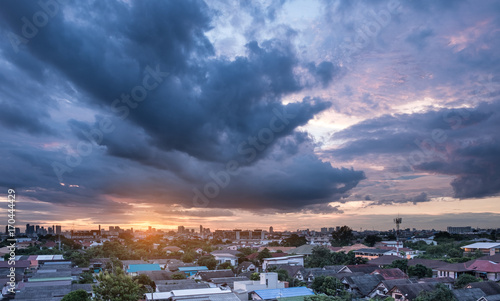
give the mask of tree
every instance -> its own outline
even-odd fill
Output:
[[[222,263],[216,268],[221,269],[232,269],[232,266],[230,262],[225,262],[223,263]]]
[[[190,263],[194,261],[195,260],[195,256],[194,252],[190,251],[186,251],[188,252],[185,252],[181,259],[184,263]]]
[[[88,272],[83,272],[85,273],[80,274],[80,279],[77,283],[84,284],[94,283],[94,279],[92,273]]]
[[[345,246],[350,244],[354,236],[353,235],[352,230],[350,227],[343,225],[339,230],[335,231],[332,233],[332,237],[333,241],[332,240],[332,245],[342,247],[340,246]]]
[[[255,281],[260,280],[260,274],[257,272],[255,272],[250,275],[250,280],[251,280]]]
[[[428,268],[425,266],[421,264],[417,264],[414,266],[408,266],[408,276],[411,277],[424,278],[428,277],[428,278],[432,277],[432,269]]]
[[[61,300],[62,301],[89,301],[91,300],[86,291],[82,289],[78,289],[80,290],[73,291],[65,295]]]
[[[332,259],[331,253],[332,253],[328,248],[321,246],[315,246],[312,251],[312,254],[307,258],[306,259],[306,264],[305,262],[306,267],[310,268],[314,268],[318,267],[322,268],[327,265],[331,265],[333,264]]]
[[[187,278],[185,274],[180,272],[172,274],[171,278],[175,280],[187,279],[185,278]]]
[[[386,268],[398,268],[404,272],[407,273],[408,271],[408,260],[406,259],[399,259],[401,260],[396,260],[392,262],[393,263],[385,267]]]
[[[417,297],[414,301],[456,301],[456,299],[453,294],[451,290],[447,288],[444,284],[438,283],[433,291],[422,291]]]
[[[208,256],[203,256],[198,259],[198,265],[201,266],[206,266],[209,270],[213,270],[215,269],[217,265],[217,261],[216,261],[214,256],[210,255]]]
[[[133,280],[132,278],[125,274],[123,270],[119,268],[115,268],[115,274],[107,272],[101,273],[96,277],[100,284],[96,285],[93,285],[93,291],[95,295],[94,300],[99,301],[136,301],[141,298],[144,292],[142,290],[138,282]]]
[[[382,238],[377,235],[367,235],[364,240],[365,244],[369,246],[369,247],[373,247],[376,243],[382,241]]]
[[[333,296],[337,295],[342,291],[344,290],[344,285],[337,278],[330,276],[319,276],[314,279],[314,280],[311,286],[311,287],[316,293],[330,295],[328,296]]]
[[[271,258],[272,256],[271,251],[270,253],[269,249],[265,248],[257,255],[257,259],[261,262],[263,261],[263,259],[267,258]]]
[[[155,288],[156,290],[156,286],[155,282],[147,275],[145,274],[141,274],[133,277],[131,278],[138,283],[144,288],[143,291],[146,291],[145,287],[148,285],[152,287],[154,291]]]
[[[470,283],[482,281],[472,275],[468,274],[461,274],[456,280],[454,286],[459,289],[459,288],[463,288],[469,284]]]
[[[298,236],[297,234],[293,234],[288,238],[283,240],[281,244],[282,246],[289,247],[298,247],[307,244],[307,241],[305,237],[303,236]]]

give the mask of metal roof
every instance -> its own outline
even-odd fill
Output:
[[[160,264],[131,264],[130,266],[129,264],[129,268],[127,271],[128,273],[132,273],[140,271],[160,271],[161,269],[159,265]]]
[[[273,289],[255,290],[254,292],[260,297],[265,300],[280,298],[286,297],[305,296],[314,295],[313,291],[311,289],[304,287],[293,287],[291,288]]]

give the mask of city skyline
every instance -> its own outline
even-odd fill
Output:
[[[121,1],[64,3],[54,0],[36,2],[8,1],[0,12],[0,31],[5,37],[0,42],[0,197],[7,199],[8,189],[16,190],[16,227],[27,224],[60,225],[65,229],[117,225],[127,228],[175,228],[179,225],[217,229],[272,227],[277,231],[348,225],[354,229],[393,229],[392,219],[400,214],[405,228],[445,230],[449,225],[500,229],[500,68],[500,7],[496,1],[331,1],[264,1],[256,3],[213,1]],[[6,220],[8,208],[5,204],[0,211]]]

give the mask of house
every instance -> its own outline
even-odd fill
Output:
[[[238,270],[240,273],[251,272],[255,272],[257,271],[257,267],[252,262],[248,261],[245,261],[238,265]]]
[[[290,288],[272,289],[254,290],[250,295],[252,300],[275,300],[279,298],[301,297],[302,296],[311,296],[315,294],[311,289],[304,287],[292,287]]]
[[[172,276],[175,273],[168,271],[163,270],[157,271],[159,270],[155,270],[151,271],[138,271],[137,274],[140,275],[144,274],[146,275],[152,280],[158,283],[160,281],[170,280]]]
[[[475,260],[467,267],[469,270],[474,271],[474,275],[479,278],[486,280],[495,281],[500,281],[500,264],[491,261],[483,260]]]
[[[128,266],[127,273],[131,275],[131,276],[135,276],[138,275],[139,272],[146,271],[161,271],[159,264],[132,264]]]
[[[397,301],[412,301],[423,291],[431,291],[435,289],[436,283],[412,283],[410,284],[399,284],[395,285],[392,289],[390,289],[387,295],[393,298]]]
[[[466,286],[467,289],[472,288],[478,288],[482,290],[486,296],[496,295],[500,295],[500,284],[498,284],[492,281],[485,281],[481,282],[477,282],[471,283]]]
[[[477,300],[485,295],[483,291],[481,289],[477,288],[474,288],[470,289],[456,289],[452,290],[452,293],[455,297],[457,301],[477,301]]]
[[[491,261],[483,260],[473,260],[463,263],[450,264],[439,268],[437,268],[438,272],[438,277],[450,277],[455,279],[464,273],[473,275],[476,277],[492,281],[500,281],[500,264]]]
[[[453,279],[457,279],[460,275],[465,274],[473,274],[473,272],[467,269],[467,263],[456,263],[452,264],[448,264],[442,267],[440,267],[436,268],[437,272],[437,277],[449,277]]]
[[[388,252],[388,250],[379,249],[371,248],[364,248],[360,249],[353,251],[356,257],[366,258],[368,259],[372,259],[380,257],[387,254]]]
[[[167,253],[165,254],[178,253],[184,253],[184,251],[180,248],[176,246],[168,246],[163,248],[163,251]]]
[[[403,271],[398,268],[391,268],[389,269],[378,269],[371,273],[373,275],[378,275],[382,276],[384,280],[388,280],[401,279],[408,278],[408,277]]]
[[[362,264],[358,265],[347,265],[342,268],[339,272],[340,273],[345,272],[349,273],[353,273],[360,272],[365,274],[369,274],[373,272],[378,269],[379,269],[378,266],[369,264]]]
[[[379,284],[367,295],[371,298],[377,298],[375,297],[385,298],[387,295],[388,291],[392,289],[395,286],[399,284],[408,284],[415,283],[411,280],[406,278],[405,279],[383,280],[379,282]]]
[[[276,252],[281,251],[285,253],[290,253],[289,251],[297,248],[295,247],[284,247],[280,246],[276,247],[264,246],[263,247],[259,247],[258,251],[256,252],[260,252],[267,248],[271,253],[272,253]]]
[[[178,268],[179,272],[186,274],[189,277],[194,275],[200,272],[201,271],[206,271],[209,269],[205,266],[190,266],[186,267],[180,267]]]
[[[238,256],[235,256],[240,253],[240,252],[233,250],[227,249],[225,250],[218,250],[211,252],[218,264],[226,263],[227,262],[231,264],[231,266],[237,266],[238,264]]]
[[[263,270],[267,270],[268,265],[297,265],[304,266],[304,255],[294,255],[290,256],[276,257],[271,258],[267,258],[263,259],[262,268]]]
[[[444,285],[450,289],[453,289],[455,281],[455,280],[449,277],[440,277],[438,278],[421,278],[417,280],[417,283],[440,283]]]
[[[486,255],[495,255],[496,253],[500,253],[500,243],[496,242],[492,243],[486,243],[482,242],[484,243],[475,243],[461,247],[464,251],[464,253],[466,253],[470,254],[479,251],[485,254]]]
[[[163,292],[145,293],[146,300],[164,301],[187,300],[191,300],[195,299],[213,301],[217,300],[226,301],[241,301],[229,290],[223,290],[219,288],[198,288],[194,289],[190,289],[174,290],[167,292]],[[227,294],[229,298],[219,297],[223,294]],[[213,299],[210,297],[216,295],[217,297]]]
[[[182,279],[180,280],[170,280],[160,282],[166,284],[161,284],[157,282],[157,291],[160,292],[169,292],[175,290],[195,289],[202,288],[209,288],[210,286],[208,283],[200,282],[193,279]]]
[[[500,301],[500,294],[496,295],[488,296],[484,296],[477,300],[478,301]]]
[[[244,276],[238,276],[236,277],[227,277],[215,278],[211,278],[210,281],[213,284],[218,287],[234,289],[234,282],[241,281],[249,281],[249,278]]]
[[[238,294],[244,299],[241,300],[248,300],[248,293],[256,290],[273,289],[285,288],[284,282],[278,281],[278,273],[260,273],[260,280],[256,281],[249,280],[249,281],[234,281],[234,287],[233,291]]]
[[[209,281],[213,278],[230,277],[234,277],[235,275],[232,270],[228,269],[223,269],[225,270],[203,270],[199,271],[195,274],[193,278],[198,280]]]
[[[305,280],[302,280],[311,283],[312,283],[316,277],[323,276],[334,276],[338,274],[339,270],[343,268],[345,266],[336,266],[339,268],[335,269],[315,268],[310,268],[304,269],[306,273],[305,276]],[[341,273],[344,274],[352,274],[350,273]]]
[[[313,248],[317,246],[311,245],[306,245],[308,244],[304,245],[291,249],[287,251],[290,254],[294,254],[307,256],[312,255],[313,249]]]
[[[299,265],[269,265],[268,268],[269,269],[275,268],[276,272],[278,270],[283,270],[287,271],[289,277],[291,277],[301,281],[305,281],[307,272],[306,271],[303,266]]]
[[[377,285],[384,279],[381,275],[362,275],[358,276],[345,276],[341,281],[345,286],[347,291],[353,294],[358,297],[364,297],[368,296]]]
[[[395,260],[399,260],[404,259],[399,256],[391,255],[385,255],[383,256],[377,257],[368,261],[368,264],[375,265],[379,266],[378,267],[382,268],[385,266],[391,265]]]

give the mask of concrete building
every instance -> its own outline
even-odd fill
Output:
[[[275,257],[271,258],[267,258],[263,259],[262,268],[265,271],[269,265],[290,265],[295,266],[297,265],[304,266],[304,255],[293,255],[291,256]]]

